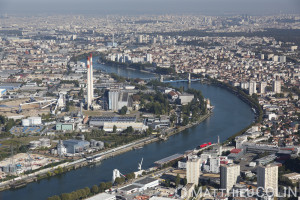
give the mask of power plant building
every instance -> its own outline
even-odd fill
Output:
[[[118,90],[112,90],[108,92],[109,110],[116,111],[120,110],[121,108],[125,106],[128,107],[132,107],[132,100],[129,93],[127,92],[122,92]]]
[[[93,69],[92,58],[92,54],[90,54],[90,55],[87,59],[87,109],[89,109],[92,104],[93,98],[94,98],[94,94],[93,77]]]
[[[75,154],[75,153],[79,153],[85,150],[85,149],[89,148],[90,144],[90,142],[81,140],[77,140],[72,139],[68,140],[63,141],[63,145],[66,149],[66,153]]]

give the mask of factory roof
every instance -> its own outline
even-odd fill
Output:
[[[106,122],[134,122],[136,121],[136,117],[123,117],[117,116],[113,116],[111,117],[92,117],[90,121],[91,123],[91,121]]]
[[[88,200],[100,200],[101,199],[102,200],[111,199],[116,196],[114,195],[105,193],[101,193],[99,194],[98,194],[89,198],[85,199]]]
[[[146,178],[136,181],[135,183],[143,185],[156,181],[158,180],[150,177],[146,177]]]
[[[68,139],[70,140],[66,140],[62,142],[65,144],[66,143],[70,144],[74,144],[74,145],[82,143],[86,144],[90,142],[82,140]]]
[[[120,190],[125,191],[130,191],[137,188],[141,188],[141,187],[137,185],[133,185],[132,184],[128,185],[124,187],[120,188]]]

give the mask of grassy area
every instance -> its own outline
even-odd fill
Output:
[[[2,160],[10,156],[11,154],[11,147],[12,145],[13,149],[14,154],[15,154],[28,151],[26,146],[30,143],[29,142],[33,140],[37,140],[41,137],[37,136],[30,136],[28,137],[15,137],[1,142],[2,145],[0,147],[0,160]]]

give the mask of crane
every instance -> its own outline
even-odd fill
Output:
[[[30,152],[28,150],[27,154],[29,159],[30,165],[30,169],[32,172],[32,160],[33,160],[30,155]]]

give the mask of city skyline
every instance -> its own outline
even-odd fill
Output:
[[[73,14],[96,15],[106,15],[110,14],[127,15],[161,14],[183,14],[218,15],[234,15],[241,14],[256,15],[287,14],[300,14],[300,2],[296,0],[254,0],[250,1],[246,0],[187,0],[188,1],[171,0],[157,1],[159,0],[150,1],[144,0],[140,1],[134,0],[129,0],[125,1],[117,0],[110,1],[106,0],[96,1],[92,0],[84,1],[76,1],[66,0],[60,1],[56,0],[52,1],[44,1],[31,0],[27,1],[15,0],[11,1],[5,0],[0,1],[0,14],[38,15],[45,14]]]

